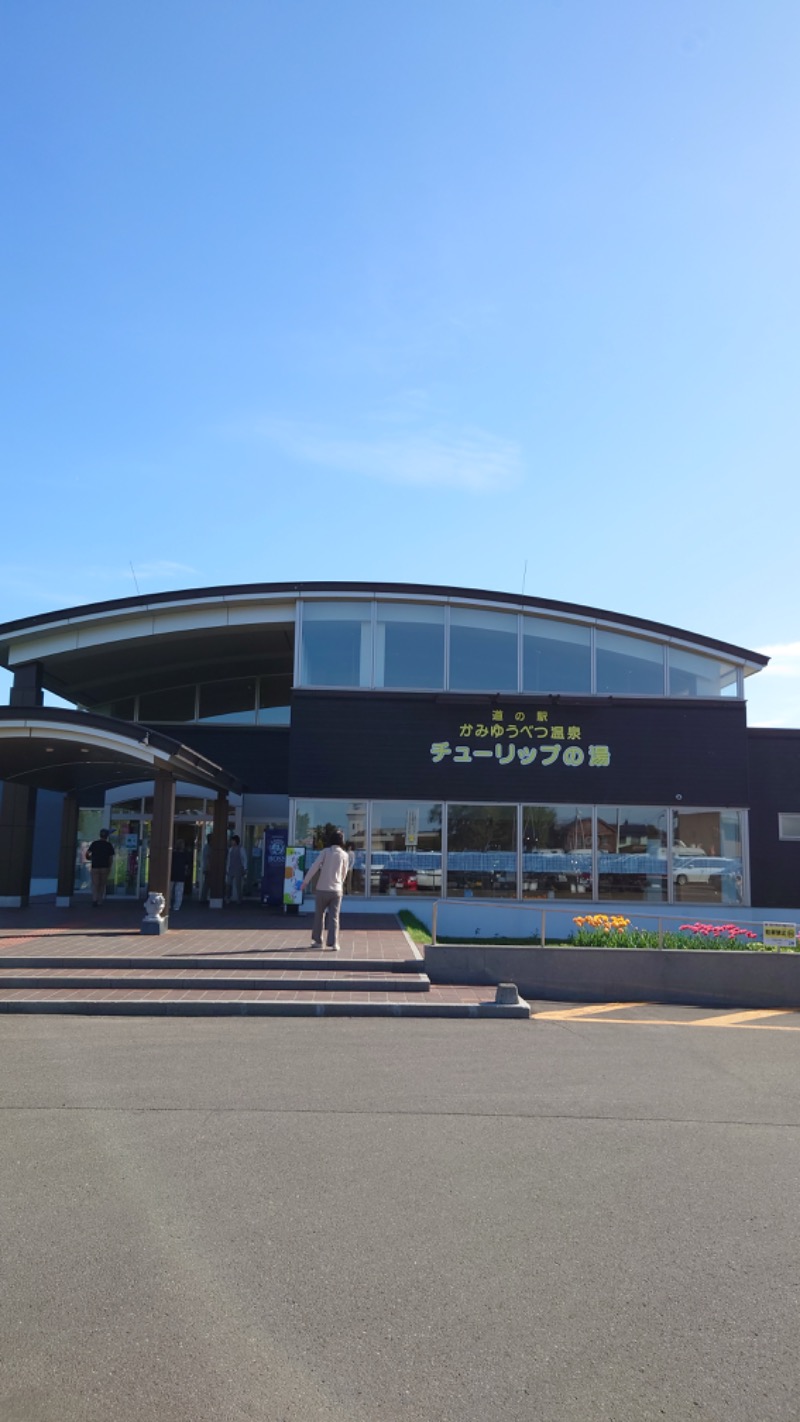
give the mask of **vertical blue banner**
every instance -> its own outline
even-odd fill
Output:
[[[273,906],[283,906],[284,897],[285,859],[288,835],[288,828],[265,829],[264,840],[264,860],[261,898],[263,903]]]

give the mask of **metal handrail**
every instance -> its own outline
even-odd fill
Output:
[[[662,949],[665,929],[663,924],[687,918],[687,914],[652,914],[635,912],[635,920],[644,920],[658,923],[658,949]],[[502,901],[503,910],[510,909],[541,914],[540,933],[541,946],[546,947],[546,909],[532,904]],[[437,946],[437,924],[439,908],[443,905],[464,905],[464,899],[440,899],[434,900],[432,907],[432,924],[431,928],[432,946]],[[474,900],[470,902],[490,905],[496,901],[488,900]],[[589,909],[584,916],[588,916],[592,913],[603,913],[604,909]],[[744,923],[742,928],[751,928],[750,923]],[[566,904],[559,912],[567,912]]]

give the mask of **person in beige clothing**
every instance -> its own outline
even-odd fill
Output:
[[[339,922],[341,905],[345,884],[350,866],[350,858],[344,847],[344,837],[341,830],[336,830],[330,836],[328,846],[324,849],[303,879],[302,886],[304,890],[317,875],[314,922],[312,932],[312,947],[322,948],[322,941],[324,921],[327,916],[327,948],[339,952]]]

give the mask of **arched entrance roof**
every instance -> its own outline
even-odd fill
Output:
[[[221,767],[181,743],[140,725],[63,709],[39,707],[0,707],[0,781],[25,787],[76,793],[98,785],[107,786],[166,773],[176,780],[187,780],[213,790],[240,793],[241,782]]]

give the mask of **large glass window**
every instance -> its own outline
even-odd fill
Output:
[[[199,704],[198,719],[202,721],[212,721],[251,725],[255,724],[256,686],[255,680],[241,678],[201,684],[199,688]]]
[[[306,685],[348,687],[369,686],[371,682],[371,602],[309,602],[302,605],[301,682]]]
[[[280,673],[263,675],[259,679],[259,701],[257,717],[258,725],[289,725],[290,716],[292,681],[291,675]]]
[[[475,609],[453,608],[451,612],[450,645],[450,688],[454,690],[497,691],[516,691],[518,686],[517,650],[518,646],[518,620],[516,615]]]
[[[174,816],[176,821],[182,819],[193,822],[200,820],[204,817],[206,808],[206,800],[200,795],[194,794],[190,795],[176,795]]]
[[[91,888],[90,866],[86,859],[86,851],[91,843],[98,839],[103,822],[103,809],[95,807],[81,807],[78,811],[73,887],[73,893],[88,892]]]
[[[422,689],[438,689],[444,687],[444,608],[440,606],[378,603],[375,666],[375,684],[380,687]]]
[[[523,690],[531,693],[550,692],[588,694],[591,690],[591,633],[588,627],[549,619],[525,617],[523,621]]]
[[[673,810],[673,877],[675,902],[741,904],[744,900],[741,814],[737,811],[687,810]]]
[[[515,899],[521,887],[522,900],[561,900],[586,904],[593,900],[595,882],[598,900],[638,903],[646,915],[648,904],[744,904],[743,812],[724,809],[674,809],[662,806],[527,805],[385,801],[299,800],[295,804],[294,843],[307,847],[306,868],[310,866],[327,843],[332,829],[341,829],[353,860],[347,893],[376,897],[428,895],[458,898]],[[786,828],[800,831],[799,816],[786,814]]]
[[[270,725],[275,726],[288,726],[291,721],[291,705],[287,705],[263,707],[259,708],[257,719],[260,726]]]
[[[374,803],[372,808],[371,859],[371,894],[376,895],[397,895],[440,894],[442,879],[441,843],[442,839],[442,805],[438,803],[396,801]]]
[[[597,813],[598,875],[598,897],[602,899],[667,901],[668,897],[667,850],[667,810],[663,807],[624,806],[618,807],[600,806]]]
[[[522,851],[523,885],[522,898],[553,899],[592,894],[592,812],[590,806],[537,805],[523,806]]]
[[[264,843],[265,827],[264,823],[252,822],[243,826],[243,842],[247,863],[247,868],[244,876],[243,897],[252,899],[260,897],[263,872]]]
[[[93,714],[106,716],[130,722],[134,720],[135,708],[135,699],[133,695],[101,704],[95,705],[90,708]]]
[[[139,698],[138,720],[147,724],[162,722],[186,722],[195,720],[195,685],[190,685],[141,694]]]
[[[339,829],[344,833],[346,847],[352,857],[345,893],[359,896],[365,893],[367,803],[363,801],[321,800],[298,800],[296,805],[294,839],[296,845],[306,846],[305,869],[309,868],[327,844],[331,831]]]
[[[737,668],[731,664],[677,647],[668,647],[669,695],[675,697],[714,697],[738,694]]]
[[[662,644],[604,630],[598,628],[596,642],[597,676],[597,694],[635,694],[664,695],[664,648]]]
[[[517,898],[517,809],[511,805],[452,804],[448,807],[447,876],[447,897]]]

